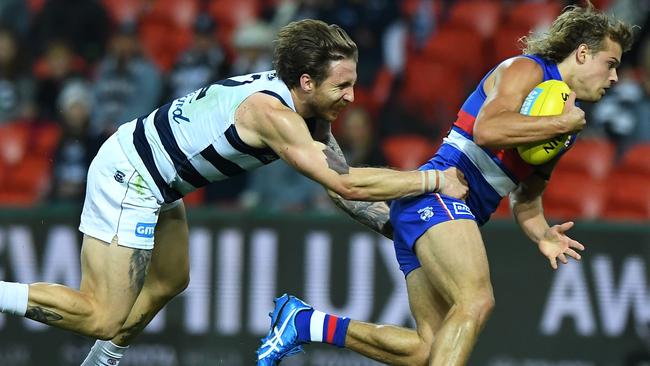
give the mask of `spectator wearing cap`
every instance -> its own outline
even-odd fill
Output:
[[[169,94],[169,100],[183,96],[193,91],[222,79],[227,73],[224,52],[222,48],[215,39],[215,31],[216,25],[212,18],[206,14],[202,14],[197,17],[194,27],[194,37],[192,45],[182,53],[170,73],[168,81]]]
[[[111,38],[108,53],[99,66],[93,92],[94,98],[94,106],[91,124],[92,133],[107,136],[113,133],[119,125],[148,113],[159,105],[162,88],[162,81],[161,76],[154,63],[141,52],[141,45],[138,37],[136,23],[122,23]]]
[[[274,35],[273,28],[267,24],[261,21],[245,23],[238,28],[234,34],[233,43],[236,55],[233,63],[231,72],[235,75],[240,75],[268,70],[272,68],[272,43]]]

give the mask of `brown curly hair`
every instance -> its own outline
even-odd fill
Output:
[[[307,73],[318,84],[326,79],[330,61],[352,58],[356,63],[358,59],[358,50],[356,45],[345,31],[335,24],[330,25],[318,20],[307,19],[290,23],[280,30],[274,44],[273,65],[279,78],[290,88],[300,85],[300,76]]]
[[[520,40],[524,45],[523,54],[535,54],[557,63],[561,62],[567,57],[581,44],[586,44],[593,53],[604,50],[605,44],[604,39],[609,38],[620,45],[624,52],[631,48],[633,41],[633,26],[626,24],[619,20],[612,19],[607,15],[597,10],[588,0],[585,7],[575,6],[567,6],[552,24],[549,30],[543,34],[525,36]]]

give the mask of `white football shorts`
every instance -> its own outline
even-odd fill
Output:
[[[79,230],[85,234],[108,243],[116,240],[119,245],[136,249],[153,249],[155,229],[160,212],[174,207],[180,204],[182,199],[168,204],[158,201],[144,180],[131,164],[122,150],[116,134],[113,134],[102,146],[93,160],[88,171],[86,194],[80,222]]]

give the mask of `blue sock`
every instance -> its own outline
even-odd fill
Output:
[[[313,308],[309,310],[305,310],[301,311],[297,314],[295,319],[298,336],[298,340],[301,342],[308,343],[311,341],[310,336],[310,325],[311,317],[314,311]]]
[[[345,339],[350,321],[350,319],[345,317],[338,317],[334,315],[328,314],[315,310],[303,310],[297,314],[295,319],[297,331],[297,338],[301,343],[318,342],[327,343],[341,347],[345,347]]]

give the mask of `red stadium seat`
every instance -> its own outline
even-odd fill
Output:
[[[29,134],[29,124],[22,122],[7,123],[9,124],[0,125],[0,162],[3,162],[5,166],[12,166],[18,164],[26,153],[30,137]]]
[[[135,21],[144,8],[145,4],[145,0],[102,0],[103,5],[115,23],[118,24]]]
[[[382,143],[382,150],[389,165],[400,170],[411,170],[416,169],[434,155],[438,145],[426,138],[418,135],[399,135],[386,138]]]
[[[454,67],[416,58],[410,58],[406,66],[401,92],[401,96],[405,106],[426,119],[431,119],[440,122],[447,122],[453,120],[462,103],[465,93],[460,74]]]
[[[479,34],[471,30],[446,27],[442,27],[439,32],[428,40],[422,51],[422,55],[432,61],[438,62],[449,67],[455,67],[459,69],[465,77],[465,81],[474,83],[491,67],[488,65],[484,65],[484,40]],[[463,49],[459,53],[459,47]]]
[[[616,170],[625,173],[626,175],[630,175],[644,177],[650,177],[650,146],[649,142],[644,144],[639,144],[632,147],[624,154]]]
[[[58,124],[54,123],[42,123],[31,128],[31,133],[30,153],[36,155],[46,157],[51,157],[54,153],[58,145],[61,134],[61,130]]]
[[[189,207],[199,206],[205,203],[205,188],[202,188],[190,193],[184,197],[183,196],[183,201],[186,206]]]
[[[519,39],[528,34],[529,30],[525,27],[519,27],[507,25],[508,26],[501,27],[497,30],[492,40],[492,57],[491,66],[495,66],[504,60],[522,54],[522,45],[519,41]]]
[[[617,172],[608,177],[608,193],[603,213],[601,217],[611,220],[626,220],[645,221],[650,220],[650,178],[633,175],[628,175],[624,172]]]
[[[606,194],[606,186],[602,181],[598,181],[588,178],[583,174],[568,172],[555,172],[546,189],[543,196],[543,203],[545,215],[550,218],[561,220],[586,219],[595,219],[599,217],[602,211],[605,202]]]
[[[507,219],[512,218],[512,214],[509,205],[509,197],[504,197],[506,198],[502,199],[499,205],[495,211],[491,216],[491,219]]]
[[[541,26],[550,25],[553,21],[561,12],[561,5],[556,1],[521,1],[515,3],[508,13],[507,24],[517,27],[523,27],[529,30],[534,30]]]
[[[566,172],[579,174],[583,174],[586,179],[591,179],[602,180],[610,173],[615,159],[615,148],[612,143],[604,139],[579,139],[570,150],[565,153],[561,158],[555,170],[557,172]],[[650,158],[647,162],[650,163]]]
[[[501,1],[471,0],[469,1],[462,1],[454,2],[449,12],[448,25],[453,25],[454,27],[471,29],[484,38],[491,38],[501,21],[502,11],[502,6]]]
[[[139,30],[140,38],[147,53],[153,60],[161,70],[166,71],[170,70],[173,64],[177,59],[180,52],[188,46],[191,41],[192,34],[191,29],[178,26],[170,15],[159,9],[151,9],[153,10],[141,16],[141,25]]]

